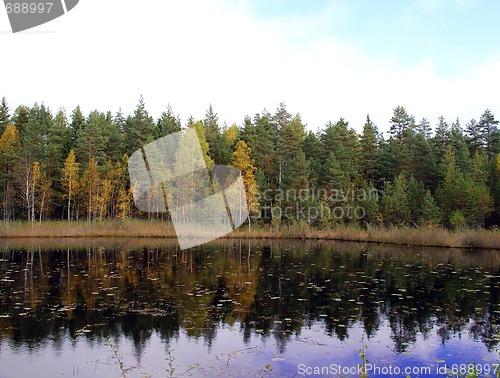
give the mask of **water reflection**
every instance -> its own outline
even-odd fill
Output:
[[[120,346],[121,340],[132,340],[130,352],[139,366],[150,345],[161,345],[163,366],[166,351],[172,349],[172,344],[188,353],[190,346],[201,343],[208,354],[221,333],[219,341],[235,342],[233,348],[251,355],[253,346],[272,342],[275,356],[289,356],[289,361],[312,360],[314,351],[308,356],[308,346],[330,345],[333,339],[340,345],[351,339],[359,348],[360,336],[359,329],[363,329],[369,340],[381,339],[387,355],[411,359],[419,343],[436,339],[442,346],[457,336],[483,346],[477,358],[493,358],[498,341],[500,261],[498,253],[399,248],[357,244],[294,242],[273,243],[227,240],[187,251],[179,251],[173,242],[155,240],[19,240],[3,241],[0,247],[0,361],[3,367],[9,354],[5,344],[17,355],[36,355],[48,348],[62,355],[68,347],[81,350],[81,340],[86,340],[86,348],[109,351],[104,340]],[[328,338],[314,338],[309,332],[319,330]],[[303,345],[298,357],[289,354],[298,345]],[[105,369],[98,368],[93,372],[106,377]],[[291,374],[294,367],[282,367]]]

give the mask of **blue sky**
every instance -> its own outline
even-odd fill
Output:
[[[476,1],[472,0],[453,1],[437,0],[398,1],[394,0],[342,0],[338,1],[320,0],[305,1],[297,0],[260,0],[251,3],[251,8],[258,18],[265,19],[313,17],[327,11],[331,16],[328,21],[318,25],[308,38],[323,34],[328,34],[345,43],[357,46],[369,55],[389,57],[402,65],[411,65],[425,58],[432,59],[440,75],[454,74],[471,69],[478,63],[499,54],[498,48],[500,36],[500,2],[491,0]]]
[[[184,1],[144,0],[83,0],[65,16],[26,32],[11,35],[6,13],[0,12],[0,39],[3,51],[9,51],[9,58],[2,61],[2,82],[0,96],[5,96],[11,107],[43,101],[55,111],[62,106],[69,114],[78,104],[86,114],[95,109],[115,112],[121,107],[125,113],[132,113],[141,93],[152,116],[158,117],[169,102],[184,121],[191,115],[200,120],[211,103],[222,122],[241,124],[245,115],[252,116],[265,108],[273,112],[283,100],[291,113],[299,112],[310,130],[316,130],[343,117],[360,132],[368,113],[381,130],[388,130],[392,109],[401,104],[419,120],[426,116],[433,126],[442,114],[450,124],[459,116],[462,125],[488,108],[500,119],[500,104],[498,92],[500,85],[500,24],[496,19],[500,13],[500,2],[491,0],[415,0],[411,1],[365,0],[188,0]]]

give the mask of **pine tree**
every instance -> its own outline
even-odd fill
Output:
[[[499,151],[494,151],[492,147],[496,144],[496,139],[498,131],[498,127],[499,121],[495,120],[494,116],[488,108],[481,116],[478,124],[479,132],[481,137],[482,143],[487,153],[488,161],[492,161],[491,160],[494,154]]]
[[[431,138],[432,130],[432,129],[429,122],[426,117],[421,119],[420,123],[416,126],[416,133],[422,136],[424,138],[423,139],[427,140]]]
[[[472,155],[482,147],[482,137],[480,129],[478,124],[475,119],[471,119],[466,125],[466,130],[465,130],[467,137],[467,142],[469,150]]]
[[[272,122],[274,127],[275,127],[277,134],[279,134],[280,130],[284,127],[292,120],[292,116],[288,111],[284,102],[281,102],[278,106],[274,115],[272,118]]]
[[[30,109],[26,106],[21,105],[17,107],[12,118],[12,122],[16,127],[18,131],[23,130],[26,128],[26,124],[28,123],[29,119],[29,111]]]
[[[391,125],[389,133],[400,143],[404,143],[407,135],[408,130],[414,128],[414,117],[409,115],[406,110],[403,106],[398,105],[393,111],[394,113],[390,121]]]

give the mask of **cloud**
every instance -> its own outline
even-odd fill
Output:
[[[363,47],[350,44],[323,29],[329,17],[319,13],[262,19],[250,10],[248,2],[212,1],[157,2],[153,1],[108,0],[82,2],[76,10],[45,28],[56,30],[55,34],[40,34],[2,35],[4,50],[12,52],[4,64],[4,72],[12,73],[3,77],[2,90],[11,106],[43,101],[53,109],[63,106],[70,111],[79,103],[86,113],[94,109],[117,111],[120,105],[125,113],[132,113],[140,94],[144,95],[149,111],[157,118],[169,102],[185,121],[190,114],[201,119],[210,103],[226,123],[241,123],[245,114],[251,116],[265,108],[273,112],[280,101],[285,101],[290,112],[300,112],[310,129],[315,130],[330,120],[335,121],[343,115],[359,132],[368,112],[381,129],[387,130],[393,107],[401,103],[418,119],[426,116],[433,124],[442,113],[450,122],[459,116],[463,124],[472,117],[478,117],[487,106],[500,117],[492,100],[496,98],[494,90],[500,83],[497,73],[500,60],[492,59],[467,71],[444,77],[437,75],[433,57],[425,56],[409,65],[398,64],[389,56],[364,52]],[[341,8],[345,17],[349,17],[349,9]],[[330,8],[329,12],[340,12],[339,8]]]
[[[477,0],[415,0],[411,9],[419,11],[425,14],[431,13],[437,9],[443,6],[452,6],[456,7],[465,8],[469,7],[477,3]]]

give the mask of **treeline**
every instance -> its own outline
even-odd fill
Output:
[[[500,133],[497,120],[489,110],[462,126],[458,119],[450,124],[440,116],[434,129],[426,118],[418,121],[402,106],[396,107],[390,120],[390,130],[385,137],[368,116],[360,135],[342,118],[335,123],[329,122],[318,132],[307,131],[299,114],[291,115],[282,103],[273,114],[266,111],[244,119],[241,125],[222,125],[217,114],[210,105],[203,120],[197,121],[190,117],[184,126],[169,105],[156,121],[149,115],[142,96],[132,116],[94,111],[85,116],[78,106],[69,116],[61,109],[54,115],[46,105],[19,106],[11,113],[4,97],[0,105],[0,173],[1,215],[4,220],[42,221],[47,219],[94,220],[137,217],[150,217],[168,218],[168,214],[140,213],[134,209],[127,169],[127,157],[139,148],[156,139],[187,127],[196,127],[208,164],[232,164],[242,171],[252,216],[264,223],[308,224],[314,227],[326,228],[338,224],[382,226],[401,225],[431,227],[441,225],[454,228],[495,226],[500,224]]]

